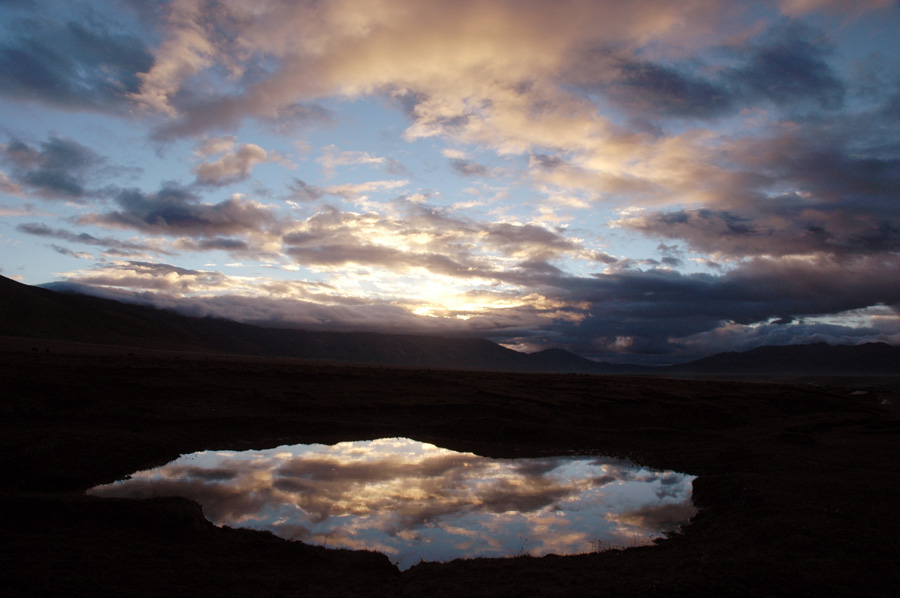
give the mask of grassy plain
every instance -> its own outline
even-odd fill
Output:
[[[6,596],[68,595],[115,596],[366,596],[841,595],[895,595],[900,583],[900,514],[895,497],[900,486],[900,426],[897,387],[877,380],[856,380],[851,386],[579,375],[537,375],[341,366],[297,361],[132,349],[0,338],[0,531],[0,586]],[[84,490],[196,450],[267,448],[283,444],[370,439],[401,435],[491,457],[591,454],[625,456],[643,464],[695,474],[694,501],[700,511],[683,533],[648,547],[561,557],[460,560],[444,564],[422,563],[401,574],[382,554],[312,547],[259,532],[216,527],[206,521],[196,503],[173,498],[133,501],[86,497]]]

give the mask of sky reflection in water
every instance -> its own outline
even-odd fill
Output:
[[[218,525],[268,530],[282,537],[322,545],[381,551],[403,570],[420,561],[446,561],[462,557],[587,553],[600,547],[641,545],[686,523],[696,511],[690,500],[693,476],[649,470],[623,460],[591,456],[526,459],[488,459],[469,453],[460,453],[403,438],[324,445],[296,445],[258,451],[205,451],[183,456],[165,466],[133,474],[129,479],[96,487],[88,493],[106,497],[184,496],[200,503],[207,518]]]

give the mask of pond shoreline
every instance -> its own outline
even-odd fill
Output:
[[[311,544],[383,552],[402,572],[422,561],[447,562],[462,558],[584,554],[607,548],[648,545],[679,530],[697,513],[691,501],[691,475],[647,468],[629,461],[598,456],[556,456],[533,459],[490,459],[471,453],[461,453],[400,436],[366,441],[347,441],[332,445],[300,444],[245,451],[200,450],[151,469],[133,472],[128,478],[88,489],[90,496],[138,499],[179,496],[199,503],[205,517],[218,526],[263,530],[282,538]]]

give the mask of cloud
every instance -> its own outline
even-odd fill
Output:
[[[215,154],[222,154],[214,161],[200,163],[191,169],[196,176],[195,184],[200,186],[219,187],[242,181],[249,178],[255,165],[273,160],[264,149],[255,144],[243,144],[235,147],[233,142],[226,147],[219,141],[214,150],[212,144],[207,144],[203,149],[204,155]]]
[[[326,193],[322,188],[308,183],[302,180],[296,178],[288,186],[291,199],[302,202],[309,202],[316,201],[322,198]]]
[[[349,1],[291,6],[265,1],[249,11],[234,4],[212,11],[196,1],[175,1],[163,26],[170,36],[158,47],[155,68],[144,80],[141,97],[171,119],[165,125],[189,133],[238,125],[243,118],[275,118],[283,108],[336,95],[351,98],[374,93],[395,99],[412,121],[405,134],[408,140],[440,136],[461,145],[472,144],[506,155],[537,155],[560,161],[557,168],[534,173],[536,181],[612,199],[625,195],[662,203],[705,201],[706,191],[696,187],[696,180],[716,180],[729,174],[712,156],[716,140],[708,131],[691,130],[668,136],[630,131],[599,111],[595,97],[612,99],[640,119],[674,116],[698,118],[719,117],[763,101],[794,107],[836,108],[842,105],[845,87],[826,61],[829,50],[811,31],[789,23],[751,37],[738,9],[725,2],[674,8],[661,1],[621,6],[571,0],[555,5],[493,1],[489,11],[480,3],[427,4],[403,1],[378,6]],[[366,164],[390,169],[387,158],[364,151],[346,151],[331,145],[319,159],[327,177],[341,166]],[[229,95],[214,95],[192,84],[199,71],[215,78],[218,67],[230,71]],[[450,165],[460,173],[484,177],[489,172],[483,165],[457,156]],[[683,59],[711,46],[720,48],[718,62]],[[685,50],[679,57],[639,50],[645,47],[660,48],[676,43]],[[226,34],[214,36],[207,23],[215,23]]]
[[[486,291],[485,302],[479,302],[478,292],[463,293],[455,300],[468,305],[459,310],[445,294],[431,310],[451,317],[423,319],[414,311],[428,301],[413,294],[427,289],[419,278],[404,298],[402,285],[380,299],[375,294],[353,295],[339,277],[330,283],[290,282],[230,277],[221,273],[198,271],[160,264],[129,262],[65,274],[67,279],[86,285],[154,290],[156,295],[123,295],[120,299],[149,303],[197,316],[213,315],[256,324],[295,326],[310,329],[393,331],[398,332],[422,331],[483,336],[514,347],[559,347],[604,360],[624,362],[672,362],[705,356],[707,347],[754,346],[769,322],[780,320],[779,336],[769,335],[769,340],[793,338],[794,343],[826,339],[822,324],[811,325],[812,318],[864,309],[871,305],[900,305],[900,293],[893,282],[900,273],[900,261],[861,257],[850,264],[822,259],[757,260],[721,274],[682,274],[673,270],[621,270],[584,280],[556,271],[478,271],[489,280],[519,284],[507,295]],[[447,269],[442,262],[429,263],[427,254],[402,255],[385,247],[366,254],[364,248],[337,247],[334,255],[320,249],[314,244],[301,256],[330,267],[336,259],[358,260],[359,264],[430,268],[465,281],[472,271]],[[858,340],[894,340],[900,327],[895,316],[885,315],[859,328]],[[854,334],[835,322],[827,333],[827,339],[850,338]],[[393,279],[383,276],[361,279],[389,289]],[[453,319],[455,313],[465,314],[468,320]],[[445,282],[443,292],[452,292],[453,287]]]
[[[100,263],[91,268],[60,274],[69,284],[88,285],[92,288],[114,293],[117,300],[151,305],[198,317],[210,316],[261,325],[297,327],[306,329],[416,333],[431,332],[444,335],[480,336],[549,323],[546,314],[553,313],[555,318],[565,317],[566,304],[535,295],[525,296],[514,290],[495,289],[473,292],[446,279],[436,284],[420,276],[406,278],[402,270],[398,273],[382,272],[377,277],[354,274],[337,274],[328,281],[284,280],[254,276],[231,277],[221,272],[187,269],[160,263],[125,261]],[[386,251],[389,258],[420,267],[427,259],[419,256],[395,256]],[[421,313],[429,309],[446,317],[422,318]],[[186,247],[181,242],[175,246],[190,250],[194,242]],[[455,314],[466,315],[465,319],[456,319]],[[359,284],[370,287],[360,292]]]
[[[323,172],[326,177],[334,176],[336,166],[355,165],[377,165],[382,166],[388,164],[388,159],[384,157],[375,156],[363,151],[342,151],[337,146],[332,144],[323,148],[323,154],[315,161],[322,165]]]
[[[231,152],[235,148],[237,138],[234,136],[219,136],[217,137],[208,137],[202,140],[193,153],[200,158],[206,158]]]
[[[567,255],[584,255],[590,259],[594,257],[579,244],[564,237],[561,232],[530,224],[499,223],[485,223],[455,218],[424,206],[400,203],[397,213],[367,213],[345,212],[329,206],[302,222],[294,221],[292,230],[283,236],[284,252],[304,266],[345,266],[352,264],[375,266],[398,272],[419,268],[436,275],[468,279],[520,280],[539,269],[559,271],[545,262]]]
[[[489,176],[489,171],[487,167],[482,164],[466,159],[451,159],[450,163],[452,167],[456,172],[465,176],[480,177]]]
[[[154,51],[154,63],[148,71],[139,74],[140,84],[138,90],[131,94],[132,99],[150,109],[162,112],[171,116],[176,114],[170,104],[170,100],[182,82],[203,69],[213,64],[216,47],[212,39],[213,31],[206,26],[207,21],[203,16],[201,3],[195,0],[176,0],[168,5],[165,20],[167,27],[167,37]]]
[[[732,91],[720,83],[681,70],[677,68],[640,60],[626,59],[619,65],[616,78],[603,90],[618,104],[629,111],[648,115],[701,118],[715,118],[731,112],[735,109],[735,99]]]
[[[830,48],[822,43],[816,32],[794,23],[774,28],[765,34],[759,42],[750,46],[747,63],[725,72],[725,78],[730,81],[738,93],[744,94],[745,100],[764,99],[778,104],[813,103],[817,109],[835,109],[841,107],[845,93],[844,85],[826,61]]]
[[[54,244],[51,244],[50,247],[56,252],[60,254],[74,257],[80,259],[91,259],[94,257],[90,254],[85,252],[76,252],[71,250],[71,249]]]
[[[348,183],[337,185],[331,185],[319,188],[314,188],[307,186],[303,190],[313,194],[320,192],[324,194],[342,197],[347,199],[357,197],[372,192],[397,189],[405,186],[409,184],[408,180],[403,179],[399,180],[390,180],[370,181],[362,183]]]
[[[822,342],[834,345],[856,345],[869,342],[883,342],[896,345],[900,343],[900,319],[896,312],[886,307],[862,309],[817,318],[785,319],[750,325],[728,323],[712,330],[672,340],[682,346],[686,352],[697,355],[729,351],[744,351],[768,345],[786,345]]]
[[[633,533],[651,537],[685,524],[696,511],[689,502],[689,476],[671,473],[663,501],[682,501],[657,503],[651,490],[662,487],[658,473],[612,466],[574,458],[494,460],[398,438],[332,445],[300,445],[240,453],[206,451],[190,455],[157,469],[133,473],[127,480],[90,489],[92,495],[136,498],[163,495],[183,496],[202,503],[204,514],[215,523],[266,529],[283,537],[311,542],[380,550],[395,556],[403,569],[424,558],[446,560],[453,558],[509,554],[511,547],[522,549],[522,537],[549,537],[530,550],[534,555],[579,553],[589,549],[588,539],[607,538],[617,530],[607,521],[618,521]],[[619,483],[600,489],[591,480],[603,476]],[[628,496],[630,491],[648,498],[638,499]]]
[[[795,332],[798,338],[849,338],[841,323],[854,311],[898,304],[896,294],[885,281],[895,279],[900,241],[899,78],[891,46],[870,57],[860,53],[862,23],[877,22],[880,0],[851,4],[822,0],[784,0],[761,8],[733,2],[539,2],[460,0],[334,0],[326,2],[179,0],[149,4],[129,0],[107,4],[4,5],[0,96],[67,110],[95,110],[127,118],[170,151],[193,147],[180,176],[157,187],[123,188],[103,180],[116,174],[108,159],[62,134],[36,137],[8,134],[0,150],[0,190],[11,195],[67,200],[55,205],[67,224],[31,217],[13,231],[65,245],[102,248],[103,258],[130,257],[132,262],[100,262],[72,277],[120,288],[154,289],[156,302],[176,303],[164,293],[189,295],[191,310],[276,322],[368,329],[422,326],[455,334],[485,334],[516,347],[560,346],[604,359],[676,359],[700,352],[699,339],[739,345]],[[285,205],[237,194],[215,197],[225,186],[251,180],[261,164],[280,161],[276,141],[240,142],[234,132],[288,134],[312,153],[282,188],[266,185]],[[167,255],[223,251],[247,266],[240,277],[149,264]],[[323,122],[366,128],[366,134],[323,141],[306,130]],[[397,109],[406,124],[369,133],[384,109]],[[865,338],[894,333],[884,318],[860,326]],[[399,151],[380,144],[392,134],[407,143]],[[419,151],[411,172],[396,159]],[[148,240],[114,238],[122,231],[154,237]],[[817,319],[838,313],[830,331]],[[118,231],[107,235],[86,227],[94,225]],[[10,217],[29,213],[4,207]]]
[[[219,250],[226,251],[233,254],[254,254],[258,255],[258,252],[252,251],[251,245],[244,240],[235,238],[215,237],[217,238],[205,239],[195,242],[188,239],[183,239],[178,243],[178,247],[183,250],[192,251],[206,251]]]
[[[148,194],[136,189],[123,190],[114,199],[120,209],[115,211],[89,214],[79,218],[80,224],[93,224],[117,228],[128,228],[157,234],[211,237],[241,233],[251,235],[275,224],[277,219],[272,210],[263,204],[237,196],[214,204],[200,203],[198,197],[186,189],[170,184],[156,193]]]
[[[80,244],[103,247],[109,250],[114,250],[118,255],[133,254],[151,251],[163,254],[169,253],[156,243],[123,241],[110,237],[99,238],[84,232],[76,233],[63,229],[53,229],[43,223],[24,223],[17,226],[16,230],[27,234],[58,239]]]
[[[801,197],[791,196],[783,198],[773,198],[770,203],[739,211],[701,209],[646,213],[619,220],[618,225],[654,236],[685,240],[695,251],[710,252],[724,257],[773,256],[821,254],[844,255],[892,252],[900,249],[900,219],[882,220],[860,211],[827,206],[812,205]]]
[[[33,16],[9,18],[0,45],[0,94],[12,99],[33,100],[65,109],[125,113],[129,95],[137,92],[140,84],[139,76],[150,69],[154,61],[153,56],[140,38],[119,30],[118,24],[111,21],[105,12],[88,8],[89,18],[70,20],[58,16],[67,12],[58,6]]]
[[[173,294],[189,293],[202,289],[208,292],[212,290],[227,290],[228,279],[222,273],[190,269],[159,263],[130,261],[105,265],[75,276],[65,276],[70,282],[96,287],[124,288],[157,291]],[[134,295],[126,294],[118,297],[134,297]]]
[[[33,216],[34,212],[31,206],[27,204],[21,207],[11,207],[0,204],[0,216],[8,217],[23,216]]]
[[[104,160],[92,150],[73,140],[52,136],[47,141],[41,142],[37,148],[15,139],[6,144],[0,144],[0,160],[12,167],[12,179],[6,179],[6,186],[15,185],[15,189],[23,188],[45,199],[64,199],[72,201],[80,201],[88,192],[87,185],[90,178]]]
[[[697,513],[697,509],[689,500],[682,503],[643,506],[632,511],[612,515],[607,518],[628,528],[653,529],[668,531],[674,531],[692,518]],[[627,538],[627,533],[622,533],[623,539]]]
[[[0,192],[12,195],[21,195],[23,191],[20,185],[10,180],[7,174],[1,171],[0,172]]]
[[[618,353],[636,359],[642,354],[685,359],[704,355],[699,344],[682,344],[677,340],[735,325],[748,326],[776,319],[787,321],[797,318],[839,313],[876,305],[894,305],[900,302],[900,292],[892,282],[900,272],[900,257],[892,256],[859,256],[850,261],[830,258],[754,259],[722,274],[683,274],[670,270],[625,270],[597,276],[594,280],[574,279],[544,280],[558,290],[544,289],[545,294],[571,304],[577,301],[585,305],[583,318],[549,326],[543,339],[581,354],[611,357]],[[797,339],[810,339],[803,327],[797,325],[790,329]],[[535,335],[541,339],[541,330],[534,330]]]
[[[810,110],[839,109],[843,104],[847,88],[828,61],[832,48],[821,33],[805,26],[791,22],[776,25],[743,43],[722,47],[702,58],[692,57],[682,61],[654,61],[613,50],[588,48],[585,55],[577,57],[567,76],[584,89],[608,97],[621,109],[635,117],[655,120],[666,117],[711,120],[734,114],[747,107],[756,107],[765,102],[789,108]],[[596,63],[584,69],[587,61]]]
[[[684,240],[694,250],[734,260],[750,256],[815,255],[847,256],[896,252],[900,247],[900,208],[896,201],[896,190],[900,184],[900,163],[891,146],[883,143],[881,130],[884,124],[876,118],[837,117],[824,124],[817,121],[798,123],[786,131],[733,142],[729,147],[731,163],[740,165],[744,172],[721,178],[709,185],[710,196],[716,200],[703,207],[663,211],[638,210],[625,213],[612,225],[638,231],[654,237]]]
[[[854,15],[859,15],[865,12],[883,9],[893,5],[892,0],[868,0],[850,3],[839,0],[779,0],[779,7],[785,14],[796,16],[804,15],[814,11],[823,9],[830,12],[844,12]]]
[[[662,1],[617,7],[571,0],[552,6],[539,3],[493,2],[489,11],[478,1],[424,4],[408,1],[369,4],[345,0],[323,4],[258,3],[252,11],[235,4],[208,7],[194,0],[173,1],[162,25],[168,36],[156,49],[154,67],[141,77],[141,91],[134,97],[149,107],[180,120],[182,130],[197,132],[197,126],[215,127],[235,123],[239,115],[265,117],[297,103],[338,94],[352,96],[377,90],[393,90],[397,97],[418,98],[410,110],[421,129],[466,122],[486,99],[507,85],[511,88],[558,71],[570,49],[597,39],[632,46],[650,41],[691,40],[679,27],[686,19],[707,32],[724,16],[715,6],[680,6],[677,10]],[[200,71],[210,71],[215,64],[226,68],[242,93],[228,96],[209,95],[190,84]]]

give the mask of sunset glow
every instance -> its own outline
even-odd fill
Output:
[[[900,342],[900,9],[897,2],[810,0],[680,2],[331,0],[321,2],[208,0],[3,2],[0,11],[0,274],[31,284],[49,284],[205,315],[305,328],[477,336],[529,351],[558,346],[597,360],[667,363],[770,344]]]

